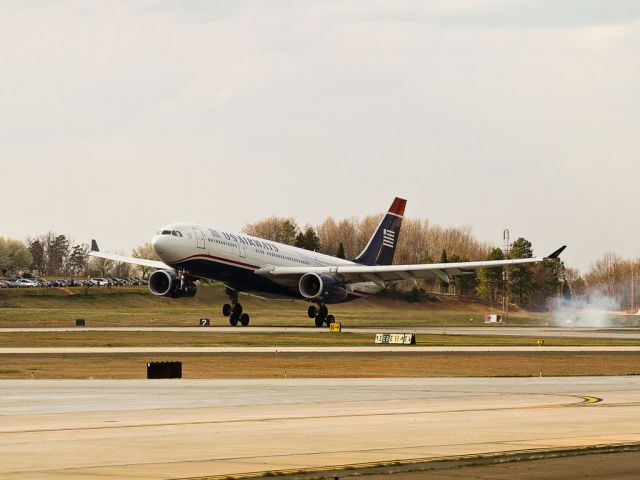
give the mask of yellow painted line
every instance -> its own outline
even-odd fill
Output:
[[[46,429],[24,429],[0,431],[0,435],[49,432],[128,429],[139,428],[152,428],[172,426],[207,425],[288,421],[366,417],[406,416],[455,413],[467,413],[497,411],[520,410],[558,408],[571,407],[602,402],[601,398],[591,396],[569,395],[559,394],[556,396],[564,396],[578,398],[582,400],[581,402],[572,402],[552,404],[481,408],[482,409],[466,409],[411,411],[368,413],[353,413],[321,415],[270,417],[262,418],[193,421],[187,422],[131,423],[127,424],[74,427],[65,427]]]
[[[640,443],[617,443],[613,444],[601,444],[562,448],[550,448],[530,449],[496,452],[434,457],[359,463],[344,465],[313,467],[289,469],[277,469],[265,471],[210,476],[188,477],[183,477],[179,480],[237,480],[298,474],[306,474],[318,472],[334,472],[372,468],[381,468],[416,464],[444,462],[452,462],[468,460],[479,460],[497,458],[506,456],[513,457],[520,455],[548,455],[587,451],[596,451],[609,448],[623,448],[627,446],[636,449],[640,446]],[[587,397],[594,399],[598,397]]]

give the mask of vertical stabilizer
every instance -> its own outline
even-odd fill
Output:
[[[381,221],[367,245],[357,258],[354,259],[355,262],[366,265],[391,265],[393,260],[406,204],[406,200],[396,197],[388,211]]]

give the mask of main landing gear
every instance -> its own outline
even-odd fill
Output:
[[[308,309],[308,314],[309,318],[315,318],[315,323],[316,327],[321,328],[325,322],[327,326],[335,322],[335,316],[328,314],[328,308],[324,305],[319,305],[319,307],[312,305]]]
[[[250,318],[248,314],[243,312],[242,305],[238,301],[238,296],[237,291],[227,288],[226,292],[230,299],[231,304],[224,304],[222,311],[224,316],[228,317],[231,326],[237,326],[238,322],[243,326],[248,326],[249,324]]]

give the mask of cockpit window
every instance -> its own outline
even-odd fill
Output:
[[[174,230],[163,230],[158,232],[159,235],[170,235],[179,237],[183,237],[182,233],[180,231]]]

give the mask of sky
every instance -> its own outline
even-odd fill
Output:
[[[159,0],[0,0],[0,184],[3,190],[0,235],[19,239],[53,230],[85,243],[96,237],[103,250],[128,254],[168,222],[190,221],[236,229],[271,215],[294,216],[300,224],[318,224],[327,217],[359,217],[384,211],[396,195],[408,199],[406,214],[444,226],[470,225],[477,239],[501,245],[503,228],[532,241],[535,254],[545,255],[566,243],[565,264],[583,270],[608,250],[627,257],[640,256],[638,212],[640,165],[640,2],[611,0],[253,1]]]

